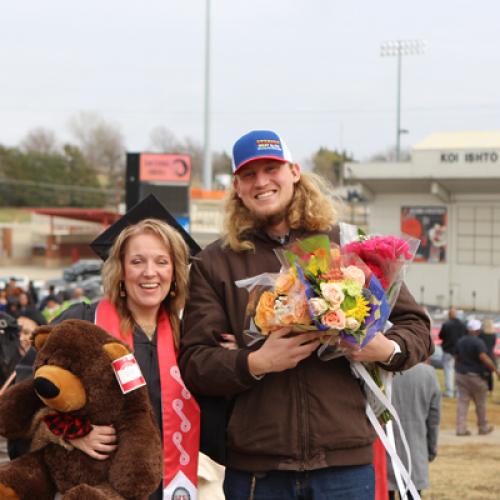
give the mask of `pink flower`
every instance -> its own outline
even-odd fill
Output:
[[[341,330],[345,328],[346,318],[344,312],[339,309],[338,310],[332,311],[327,312],[326,314],[322,316],[321,321],[322,323],[332,329]]]
[[[338,284],[330,282],[322,282],[320,286],[321,293],[332,309],[338,309],[343,301],[345,297],[340,286]]]
[[[344,279],[354,281],[362,285],[364,285],[365,281],[365,275],[363,271],[358,267],[352,265],[342,269],[342,270],[344,277]]]

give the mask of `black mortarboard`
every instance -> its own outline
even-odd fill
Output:
[[[90,245],[93,250],[101,259],[106,260],[110,249],[117,237],[127,226],[135,224],[145,219],[150,218],[162,220],[177,230],[181,235],[188,246],[192,257],[202,249],[200,247],[191,236],[165,207],[160,202],[152,193],[145,198],[134,206],[117,221],[110,226],[93,241]]]

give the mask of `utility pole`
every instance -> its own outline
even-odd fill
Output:
[[[212,183],[212,164],[210,138],[210,9],[211,0],[206,0],[206,18],[205,41],[205,69],[204,122],[204,146],[203,169],[203,186],[205,190],[210,190]]]
[[[397,56],[397,106],[396,129],[396,161],[400,160],[400,135],[409,131],[401,128],[401,93],[402,71],[402,55],[419,55],[425,53],[426,43],[421,40],[396,40],[382,43],[380,48],[382,57],[393,56]]]

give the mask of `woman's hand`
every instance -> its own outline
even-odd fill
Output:
[[[231,334],[227,333],[222,333],[221,335],[224,340],[225,341],[220,342],[220,345],[225,348],[229,350],[234,350],[238,348],[238,344],[237,344],[235,336]]]
[[[71,440],[70,442],[73,446],[89,456],[97,460],[106,460],[117,447],[116,442],[116,432],[113,426],[102,426],[92,425],[92,431],[84,437]]]
[[[393,342],[380,332],[377,332],[368,344],[361,348],[357,345],[354,345],[344,339],[340,341],[339,346],[349,360],[363,362],[386,362],[390,357],[394,350],[394,346]]]
[[[297,334],[288,336],[291,331],[291,327],[286,327],[275,331],[270,334],[259,349],[249,354],[248,359],[248,366],[251,373],[256,377],[272,372],[281,372],[293,368],[301,361],[309,356],[319,347],[320,343],[319,339],[323,333],[317,331],[308,333]]]

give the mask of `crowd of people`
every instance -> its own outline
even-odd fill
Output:
[[[292,334],[290,326],[278,329],[263,342],[249,346],[244,336],[247,292],[235,286],[235,281],[266,272],[277,273],[281,265],[274,252],[290,242],[315,234],[328,234],[332,241],[339,243],[338,213],[322,178],[302,171],[279,135],[269,130],[255,130],[237,139],[233,149],[233,184],[227,203],[224,236],[201,250],[180,227],[172,228],[170,216],[156,200],[146,199],[98,237],[94,247],[105,261],[102,270],[104,296],[92,304],[75,288],[75,295],[62,301],[52,292],[40,302],[33,288],[22,290],[10,283],[0,295],[0,308],[26,335],[39,325],[78,318],[93,322],[131,346],[143,374],[163,440],[165,464],[163,481],[149,499],[174,498],[175,491],[191,492],[197,482],[205,488],[220,488],[204,498],[222,497],[222,472],[224,496],[229,499],[385,499],[396,488],[391,469],[387,491],[376,493],[376,475],[373,467],[375,432],[365,414],[365,391],[350,369],[350,361],[374,362],[390,372],[405,372],[405,376],[395,375],[394,402],[415,453],[416,488],[428,488],[427,468],[418,464],[436,457],[440,391],[432,368],[425,364],[433,350],[429,317],[404,285],[390,316],[391,327],[384,333],[380,332],[363,348],[342,341],[343,356],[325,363],[315,355],[322,335],[318,332]],[[464,333],[450,310],[450,322],[442,329],[447,395],[454,396],[453,361],[458,354],[456,379],[460,402],[470,387],[471,348],[478,351],[479,361],[498,374],[481,354],[488,352],[473,333],[470,342],[457,341]],[[195,464],[199,450],[203,452],[200,469],[172,465],[171,457],[178,452],[163,422],[176,418],[172,403],[177,396],[167,375],[178,371],[195,398],[184,398],[184,413],[191,426],[184,436],[184,450]],[[71,445],[97,460],[106,460],[119,446],[114,427],[94,424],[87,435],[71,440]],[[4,372],[5,383],[16,365],[26,375],[31,361],[28,340],[23,336],[16,354]],[[489,424],[481,419],[479,433],[491,432]]]

